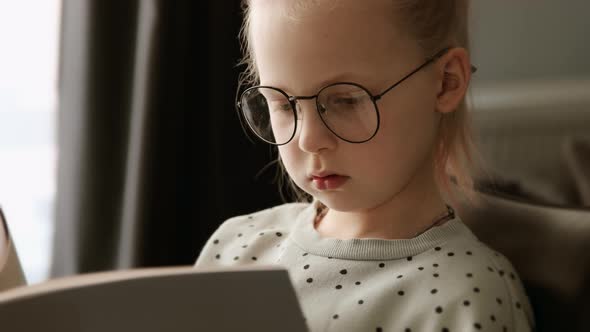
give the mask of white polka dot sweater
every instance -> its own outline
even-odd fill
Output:
[[[531,331],[534,324],[533,312],[516,271],[508,260],[479,241],[458,217],[411,239],[388,240],[380,239],[356,239],[344,240],[321,237],[313,226],[316,211],[314,204],[290,203],[248,215],[231,218],[224,222],[207,241],[196,262],[196,267],[219,267],[257,264],[264,265],[281,265],[288,270],[310,331],[493,331]]]

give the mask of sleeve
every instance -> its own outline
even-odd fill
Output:
[[[504,256],[496,252],[492,258],[495,265],[496,271],[503,281],[508,293],[512,300],[511,313],[514,328],[513,331],[535,331],[535,321],[534,312],[530,303],[524,287],[520,278],[516,270],[510,261]]]
[[[198,256],[194,266],[196,268],[219,266],[221,265],[221,256],[223,249],[231,245],[231,238],[230,234],[233,234],[232,230],[235,226],[238,220],[234,217],[223,222],[213,233],[206,242]]]
[[[502,292],[494,292],[494,295],[490,296],[477,297],[470,292],[458,293],[446,303],[439,305],[433,305],[428,315],[436,318],[430,327],[435,327],[439,330],[446,331],[481,331],[528,332],[533,331],[531,322],[527,318],[523,310],[524,306],[518,299],[500,295]],[[520,310],[515,308],[520,306]]]
[[[473,273],[464,275],[458,275],[455,286],[458,291],[455,296],[450,296],[450,303],[447,303],[449,316],[444,317],[450,320],[449,325],[455,328],[450,330],[466,331],[470,330],[477,331],[494,330],[506,332],[527,332],[534,331],[534,318],[530,303],[517,272],[507,258],[496,252],[491,252],[487,255],[491,256],[488,265],[481,266]],[[464,283],[462,287],[459,283]],[[465,287],[468,283],[470,287]]]
[[[480,331],[525,332],[534,331],[534,318],[529,301],[517,273],[510,262],[501,254],[490,251],[469,251],[474,259],[467,264],[463,262],[446,266],[441,263],[440,270],[440,282],[422,283],[415,285],[420,294],[424,293],[414,307],[421,307],[411,315],[409,327],[418,327],[416,331]],[[433,288],[429,293],[427,288]]]

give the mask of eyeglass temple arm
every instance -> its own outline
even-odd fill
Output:
[[[405,76],[400,80],[381,93],[372,97],[375,101],[379,100],[384,95],[388,92],[423,68],[441,57],[451,49],[451,47],[443,49],[430,58],[426,60],[426,62]],[[475,66],[471,64],[471,73],[474,73],[479,69]]]

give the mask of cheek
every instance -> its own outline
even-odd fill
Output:
[[[297,173],[301,167],[302,161],[298,158],[302,158],[298,155],[296,147],[294,148],[295,144],[292,144],[295,142],[290,142],[289,144],[278,147],[279,154],[283,164],[287,172],[291,178],[297,182]]]
[[[412,173],[424,162],[430,157],[437,137],[438,123],[440,117],[434,110],[432,101],[417,99],[407,103],[398,103],[394,106],[390,103],[385,105],[380,111],[381,121],[379,131],[374,141],[368,146],[370,151],[365,152],[370,160],[374,160],[375,172],[398,174],[394,178],[406,177]]]
[[[409,89],[400,94],[393,94],[389,98],[385,98],[380,106],[380,116],[381,118],[380,131],[382,130],[384,140],[395,142],[393,145],[395,149],[401,151],[418,149],[422,150],[433,144],[433,141],[436,136],[437,128],[440,117],[435,111],[436,99],[434,92],[421,89]],[[412,93],[409,91],[423,91]]]

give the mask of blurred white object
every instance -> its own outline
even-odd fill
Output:
[[[57,154],[55,135],[57,77],[61,4],[61,0],[40,1],[36,0],[21,0],[17,1],[0,1],[0,184],[0,201],[10,225],[13,244],[19,254],[28,280],[33,283],[45,280],[48,276],[51,256],[51,243],[53,232],[53,204],[55,193],[55,169]]]

